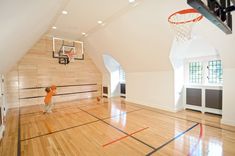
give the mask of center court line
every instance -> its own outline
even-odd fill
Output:
[[[146,127],[141,129],[140,129],[136,131],[124,136],[109,142],[101,146],[105,147],[119,141],[133,135],[144,130],[149,128],[150,127]]]
[[[200,124],[198,123],[197,123],[185,131],[177,135],[173,138],[162,145],[157,148],[156,148],[151,152],[146,155],[147,156],[149,156],[161,149],[173,141],[177,139],[186,133],[194,128]]]

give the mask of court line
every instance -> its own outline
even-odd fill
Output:
[[[197,123],[201,123],[202,125],[214,128],[221,130],[227,131],[230,132],[235,133],[235,131],[227,129],[226,129],[219,127],[207,124],[203,124],[201,121],[199,122],[188,119],[186,119],[182,118],[169,115],[164,113],[157,112],[155,113],[159,113],[167,116],[171,116],[171,117],[183,120],[192,122]],[[144,109],[147,110],[149,109]]]
[[[21,118],[26,118],[30,116],[30,117],[39,116],[44,116],[48,114],[48,113],[45,113],[45,115],[42,111],[38,113],[29,114],[22,116],[21,114]],[[70,115],[75,114],[81,112],[81,110],[76,111],[78,112],[74,112],[70,113],[66,112],[60,113],[64,115],[65,114],[69,114]],[[56,115],[54,114],[62,111],[57,110],[52,110],[53,113],[50,113],[52,115]],[[60,116],[60,114],[56,114],[59,116]]]
[[[179,117],[174,116],[164,113],[160,112],[145,108],[141,106],[137,106],[132,104],[130,104],[127,102],[128,103],[124,103],[130,106],[138,107],[139,108],[143,108],[141,109],[146,110],[161,114],[166,115],[164,116],[168,116],[179,119],[186,121],[195,122],[193,123],[197,123],[199,122],[195,121]],[[203,124],[200,120],[200,123],[206,126],[218,129],[227,131],[235,133],[235,131],[227,129],[222,128],[220,127],[207,124]],[[24,115],[33,114],[39,113],[42,111],[37,111],[39,112],[25,113],[24,113],[20,115]],[[71,107],[54,108],[54,109],[58,110],[56,109],[70,108],[74,107],[74,106],[70,106]],[[82,105],[80,106],[75,106],[76,107],[86,107],[86,105]]]
[[[40,137],[46,136],[51,134],[60,132],[75,128],[79,127],[93,123],[97,122],[100,120],[96,120],[94,121],[93,121],[82,124],[70,127],[55,131],[40,135],[28,138],[20,140],[21,141],[23,142],[24,141],[30,140]]]
[[[53,108],[54,111],[52,112],[60,112],[58,111],[56,110],[65,109],[63,108],[67,109],[72,108],[76,108],[80,110],[81,111],[79,108],[86,107],[86,105],[82,105],[80,106],[70,106],[68,107],[64,106],[66,107],[57,108]],[[26,117],[30,115],[43,115],[42,111],[38,111],[36,112],[27,113],[23,113],[22,112],[21,117]],[[102,120],[112,118],[118,116],[122,114],[125,114],[126,112],[125,113],[121,113],[118,115],[113,116],[105,118],[102,118]],[[143,108],[136,107],[140,109],[137,110],[142,110]],[[101,104],[99,105],[103,105],[105,104]],[[133,111],[128,111],[131,112]]]
[[[152,110],[141,107],[136,106],[134,107],[143,108],[138,110],[145,110],[152,111],[156,113],[163,114],[163,115],[172,117],[178,119],[186,121],[188,121],[196,123],[194,126],[190,127],[193,129],[195,125],[195,128],[199,123],[198,124],[196,121],[191,120],[178,117],[166,114],[167,113],[164,113]],[[99,119],[95,122],[102,121],[107,124],[116,129],[124,133],[125,133],[125,132],[114,126],[102,120],[104,120],[110,118],[116,117],[115,116],[111,116],[111,117],[100,119],[98,118]],[[201,124],[207,126],[223,130],[228,131],[235,132],[230,130],[229,130],[218,127],[213,126],[205,124],[200,123]],[[124,112],[126,113],[122,113],[118,115],[115,115],[118,116],[119,116],[127,114],[129,112]],[[140,140],[139,139],[137,140],[148,146],[148,144],[144,143]],[[179,136],[174,138],[173,138],[174,140],[178,138],[179,137],[181,136]],[[83,110],[81,111],[83,111],[91,115],[91,114]],[[97,118],[97,117],[93,115],[92,116],[96,118]],[[129,104],[127,105],[134,106],[130,104]],[[157,148],[157,149],[161,147],[162,148],[164,148],[160,146],[160,147]],[[61,108],[56,108],[59,109],[63,109]],[[185,132],[186,134],[187,129]],[[85,107],[83,106],[81,106],[81,107]],[[172,139],[170,140],[174,141]],[[73,107],[72,105],[71,107]],[[78,106],[76,106],[78,107],[80,107]],[[81,108],[77,108],[79,109]],[[47,135],[49,135],[48,133]],[[135,139],[137,139],[136,137]]]
[[[198,123],[196,123],[196,124],[189,128],[185,131],[177,135],[173,138],[168,141],[157,148],[156,148],[151,152],[146,155],[147,156],[149,156],[161,149],[173,141],[177,139],[186,133],[194,128],[200,124]]]
[[[227,129],[226,129],[219,127],[207,124],[203,124],[201,121],[199,122],[188,119],[183,118],[175,116],[170,115],[165,113],[160,112],[149,109],[139,106],[141,108],[144,110],[151,111],[157,113],[162,114],[166,116],[168,116],[179,119],[192,122],[197,123],[201,123],[202,125],[218,129],[230,132],[235,133],[235,131]],[[126,104],[132,106],[136,106],[131,104],[126,103]],[[138,107],[137,105],[136,107]]]
[[[18,110],[19,108],[18,113],[19,113],[18,116],[18,137],[17,150],[17,156],[20,156],[21,154],[21,140],[20,142],[21,134],[21,120],[20,122],[21,118],[20,115],[21,117],[20,111],[21,111],[19,106]]]
[[[20,142],[21,136],[21,106],[19,101],[18,107],[19,105],[18,112],[18,136],[17,151],[17,156],[21,156],[21,140]],[[19,79],[19,65],[17,68],[18,84],[20,82]],[[16,85],[19,87],[17,87],[18,89],[18,99],[20,97],[19,86],[20,85]]]
[[[117,115],[105,118],[102,119],[82,109],[77,106],[78,109],[96,118],[98,120],[91,122],[91,123],[95,122],[101,121],[108,125],[125,134],[130,136],[132,138],[136,140],[149,147],[153,149],[157,149],[156,148],[135,137],[129,134],[124,131],[123,131],[120,129],[110,124],[103,120],[111,118],[113,118],[117,116],[121,116],[126,114],[129,113],[141,110],[147,110],[142,108],[141,108],[137,110],[129,111],[130,112],[121,113]],[[67,130],[68,129],[77,128],[75,127],[80,127],[80,126],[90,124],[90,123],[84,123],[86,124],[84,124],[77,126],[75,126],[68,128],[56,131],[48,133],[43,135],[37,136],[30,138],[28,138],[20,141],[24,141],[40,137],[48,135],[55,133],[56,133]],[[182,135],[181,133],[181,135],[174,138],[172,139],[176,139]],[[174,118],[176,117],[170,116]],[[198,122],[196,125],[199,124]],[[164,113],[159,113],[161,114],[162,114]],[[185,133],[187,131],[186,129]],[[158,146],[157,150],[159,148]],[[160,147],[162,148],[161,145]],[[137,107],[136,105],[135,107]],[[158,113],[160,112],[156,112]],[[168,114],[167,116],[169,116]]]
[[[121,132],[127,135],[129,134],[124,131],[114,126],[103,120],[98,117],[97,117],[94,115],[80,108],[79,109],[94,117],[98,119],[108,125]],[[153,149],[156,149],[154,147],[137,138],[133,136],[129,136],[132,138],[136,140],[149,147]]]
[[[190,153],[186,156],[191,156],[196,150],[198,147],[203,135],[203,128],[201,123],[200,126],[200,132],[198,137],[198,141],[197,142],[192,150],[190,150]]]
[[[88,105],[83,104],[85,105],[77,106],[66,106],[57,108],[53,108],[53,110],[58,110],[66,108],[80,107],[85,107]],[[43,111],[36,111],[35,112],[25,113],[20,114],[22,115],[30,115],[40,113]],[[58,104],[54,104],[56,105],[60,105],[60,103]],[[105,104],[101,104],[99,105],[103,105]],[[88,104],[90,105],[89,102]],[[40,104],[43,105],[45,104]],[[93,105],[92,103],[91,105]]]
[[[144,109],[141,108],[139,109],[138,109],[130,111],[125,112],[112,116],[104,118],[100,118],[101,120],[105,120],[118,117],[118,116],[122,116],[133,112],[136,112]]]
[[[101,146],[105,147],[119,141],[124,139],[137,133],[149,128],[150,127],[146,127],[144,128],[143,128],[139,130],[136,131],[124,136],[117,139],[111,141]]]
[[[70,127],[55,131],[51,132],[36,136],[28,138],[22,139],[19,141],[25,141],[33,139],[40,137],[41,137],[55,133],[56,133],[64,131],[75,128],[86,125],[96,122],[105,120],[103,119],[97,119],[96,117],[97,120],[82,124]],[[143,109],[137,109],[139,110],[128,111],[130,112],[121,113],[117,115],[106,118],[105,119],[113,118],[114,117],[118,116],[122,116],[128,113],[130,113],[141,110]],[[80,111],[85,112],[83,111],[82,110],[78,108]]]

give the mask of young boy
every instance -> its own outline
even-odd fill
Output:
[[[50,113],[53,111],[51,111],[53,104],[53,97],[51,96],[55,95],[56,91],[56,87],[57,86],[53,85],[50,87],[46,87],[45,90],[47,94],[45,97],[44,101],[45,105],[44,109],[44,113]]]

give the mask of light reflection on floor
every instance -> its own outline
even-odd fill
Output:
[[[121,109],[120,109],[115,105],[111,105],[111,116],[118,114],[124,114],[119,116],[118,116],[114,118],[112,118],[112,121],[117,123],[121,123],[119,124],[122,125],[122,129],[124,127],[126,127],[126,116],[125,111],[121,111],[126,109],[122,108],[126,106],[124,105],[125,106],[121,105]]]

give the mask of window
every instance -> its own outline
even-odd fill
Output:
[[[192,83],[200,83],[198,84],[202,83],[202,68],[203,70],[202,65],[202,63],[200,62],[190,62],[189,65],[189,82]]]
[[[222,69],[221,60],[212,60],[214,61],[209,61],[208,64],[208,83],[214,83],[221,84],[223,80],[222,77],[223,73]]]
[[[222,64],[221,60],[214,58],[215,59],[207,58],[205,59],[200,59],[202,60],[197,59],[196,61],[193,60],[188,62],[187,67],[188,65],[187,79],[189,83],[194,84],[207,84],[215,85],[222,84],[223,82],[223,71]]]
[[[119,74],[120,83],[125,83],[125,73],[121,67],[119,69],[119,73],[120,75]]]

